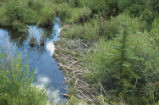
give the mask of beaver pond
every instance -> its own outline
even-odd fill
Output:
[[[5,29],[0,29],[0,49],[2,49],[6,52],[10,51],[11,52],[14,54],[16,52],[20,52],[21,56],[28,59],[23,62],[27,64],[30,66],[30,70],[35,70],[36,73],[35,78],[35,82],[32,84],[35,85],[39,88],[46,89],[49,96],[50,95],[51,100],[53,98],[55,101],[55,103],[59,102],[65,103],[65,99],[66,100],[63,96],[66,92],[66,86],[65,82],[64,75],[61,70],[59,70],[58,64],[54,58],[52,56],[54,52],[55,48],[54,43],[59,40],[60,26],[60,19],[58,18],[57,17],[53,23],[52,22],[53,26],[51,29],[51,30],[46,31],[45,29],[37,27],[33,25],[28,26],[28,30],[27,35],[22,35],[24,34],[19,35],[15,33],[12,31]]]

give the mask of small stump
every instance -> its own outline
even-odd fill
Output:
[[[37,40],[35,39],[37,38],[31,37],[30,42],[29,43],[31,47],[37,46],[38,44]]]
[[[41,39],[40,42],[40,46],[44,46],[44,39]]]

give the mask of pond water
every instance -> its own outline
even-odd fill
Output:
[[[35,82],[32,84],[35,85],[39,88],[43,88],[47,89],[47,92],[50,96],[50,100],[55,99],[55,103],[59,102],[60,101],[64,104],[66,99],[61,95],[66,93],[66,86],[64,76],[61,70],[59,70],[58,64],[54,58],[52,56],[54,52],[55,48],[54,43],[59,40],[59,34],[61,29],[60,26],[60,19],[58,18],[57,17],[53,23],[54,25],[51,30],[51,31],[48,32],[43,29],[44,28],[39,28],[35,26],[29,26],[28,31],[28,35],[22,35],[24,34],[18,35],[17,35],[13,32],[7,31],[9,30],[0,29],[0,49],[5,49],[5,51],[9,51],[13,53],[15,52],[19,52],[24,56],[22,57],[27,56],[27,58],[28,58],[26,63],[30,65],[30,70],[35,69],[36,73],[35,78]],[[35,41],[36,39],[36,45],[32,46],[31,45],[31,40],[34,38]]]

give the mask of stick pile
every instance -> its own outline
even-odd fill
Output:
[[[81,53],[83,50],[88,49],[88,45],[85,43],[79,40],[74,40],[66,39],[62,38],[59,42],[56,43],[56,50],[54,54],[55,57],[58,61],[59,62],[59,66],[64,73],[65,75],[65,79],[68,86],[68,90],[72,88],[72,87],[77,87],[76,96],[77,97],[81,99],[86,99],[90,102],[92,102],[96,101],[96,98],[97,94],[84,79],[83,77],[84,69],[81,65],[82,61],[81,63],[80,57],[82,56]],[[69,97],[69,93],[67,96],[66,94],[63,96],[68,97]],[[73,86],[72,85],[72,80],[73,82]]]

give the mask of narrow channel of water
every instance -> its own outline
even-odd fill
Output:
[[[48,34],[44,29],[36,27],[37,26],[29,26],[28,33],[27,37],[21,37],[20,35],[16,36],[12,35],[13,34],[8,31],[3,29],[0,29],[0,49],[4,48],[7,51],[15,52],[19,51],[23,56],[27,56],[28,58],[27,62],[30,66],[30,70],[35,69],[36,73],[35,79],[36,79],[34,83],[33,84],[37,86],[39,88],[45,88],[47,89],[51,99],[55,99],[55,103],[59,102],[60,101],[63,103],[65,103],[65,98],[61,95],[65,93],[66,93],[66,86],[64,76],[61,70],[59,70],[58,64],[52,56],[54,52],[55,48],[54,43],[59,40],[60,26],[60,19],[58,18],[56,18],[54,22],[53,21],[54,26],[52,29],[51,33]],[[17,43],[20,41],[22,43]]]

